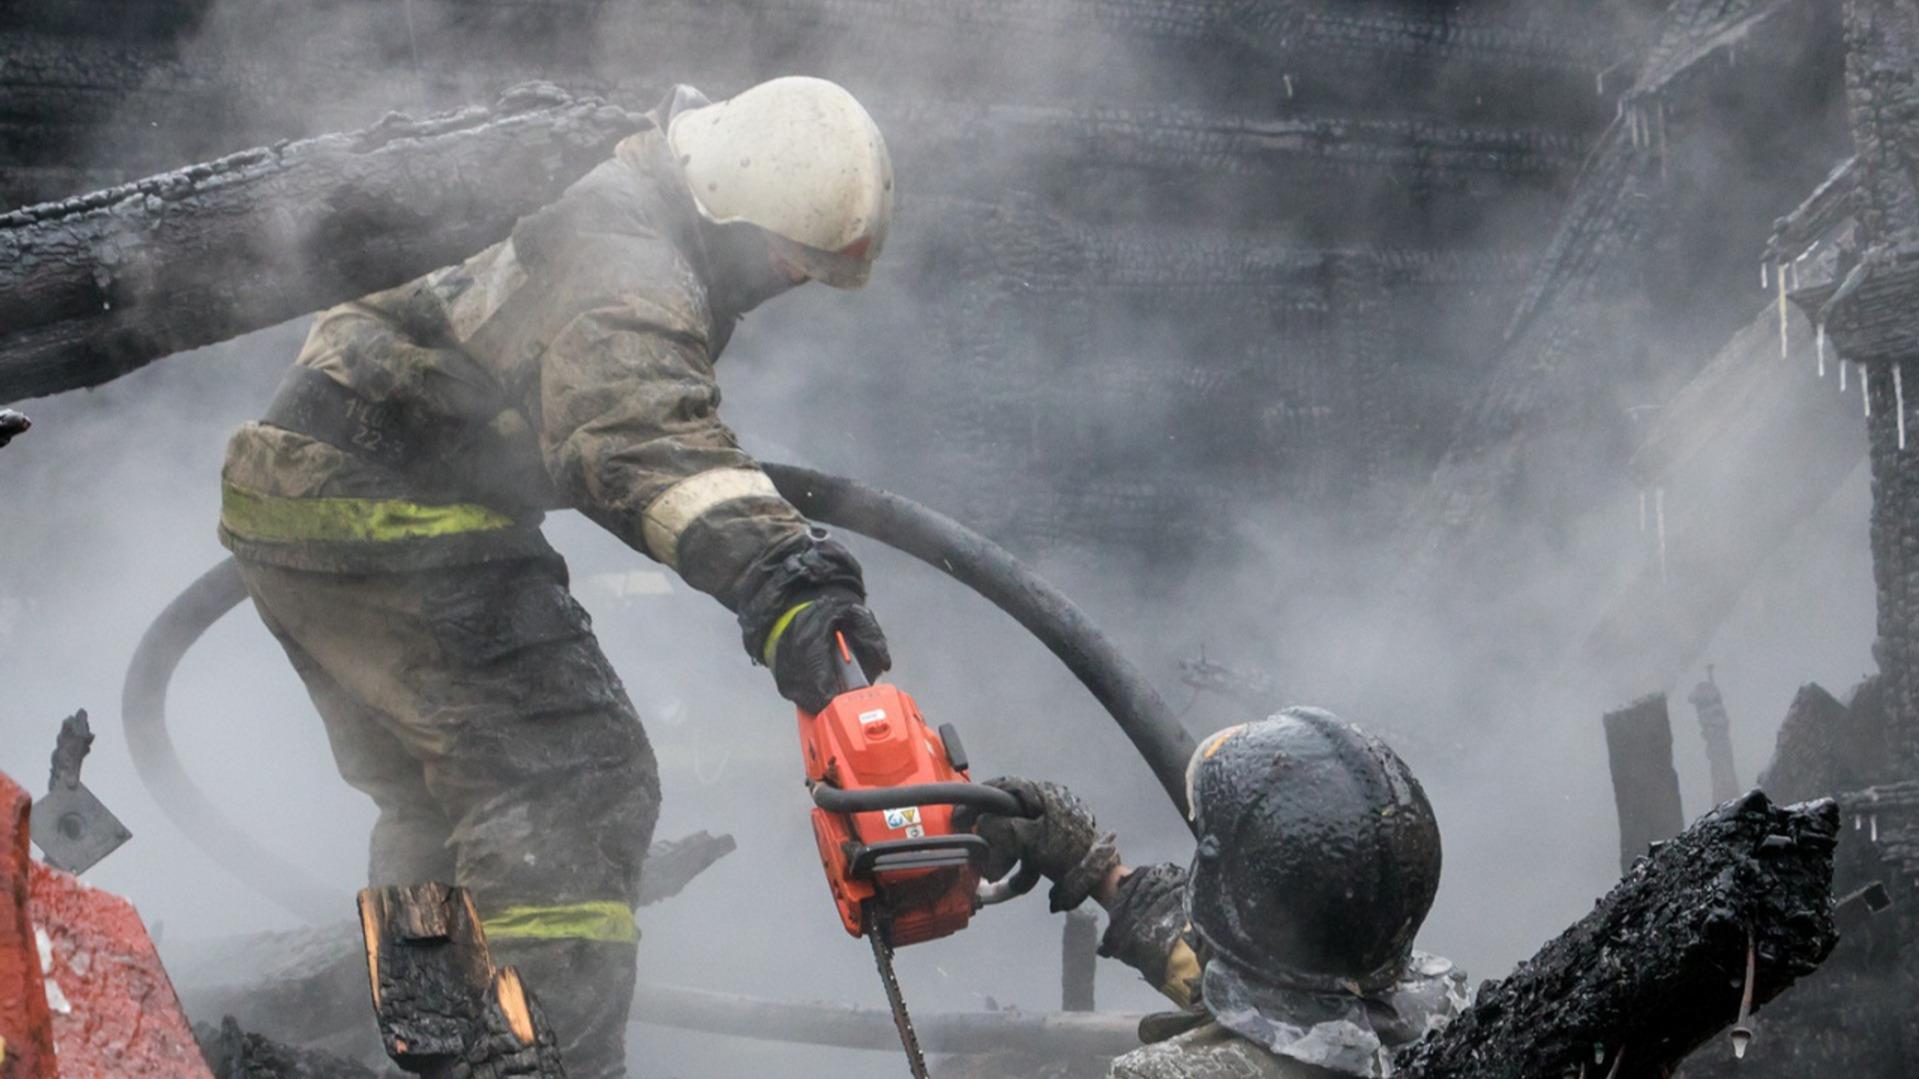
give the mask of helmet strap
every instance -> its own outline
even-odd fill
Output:
[[[709,292],[717,312],[735,316],[743,314],[800,283],[775,259],[769,234],[758,227],[744,222],[718,224],[702,219],[699,225],[710,267]]]

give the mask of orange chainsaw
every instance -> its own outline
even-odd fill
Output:
[[[979,868],[989,849],[985,839],[954,827],[954,809],[960,805],[1003,816],[1029,815],[1018,800],[1003,790],[970,782],[966,754],[951,723],[930,729],[912,698],[894,684],[869,684],[842,636],[836,634],[835,659],[842,691],[817,714],[798,713],[807,784],[816,805],[811,814],[819,853],[842,924],[851,935],[868,937],[914,1079],[927,1079],[926,1066],[893,970],[893,949],[950,935],[965,927],[977,907],[1030,891],[1039,878],[1023,867],[1005,880],[983,885]]]

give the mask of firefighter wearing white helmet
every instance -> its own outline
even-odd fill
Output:
[[[890,665],[885,639],[866,604],[861,568],[844,547],[800,517],[720,420],[714,366],[742,313],[810,278],[845,288],[863,284],[884,243],[894,197],[886,146],[866,111],[842,88],[819,79],[784,78],[716,104],[682,86],[606,161],[496,244],[462,263],[322,313],[265,415],[232,437],[224,470],[220,531],[264,620],[283,646],[323,718],[341,776],[376,802],[370,883],[455,882],[472,892],[497,963],[517,965],[546,1008],[574,1079],[621,1077],[639,936],[631,913],[660,798],[656,762],[637,715],[540,529],[544,511],[572,507],[734,612],[749,657],[771,668],[780,694],[814,711],[837,687],[827,642],[841,631],[871,677]]]
[[[771,233],[782,254],[817,279],[839,288],[862,286],[884,243],[893,208],[893,176],[883,137],[865,109],[844,88],[820,78],[790,77],[766,82],[722,103],[679,113],[671,122],[667,139],[683,168],[694,200],[705,219],[717,223],[745,222]]]

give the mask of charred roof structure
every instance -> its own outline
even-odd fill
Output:
[[[1909,459],[1903,368],[1919,351],[1910,316],[1914,128],[1906,83],[1919,44],[1912,4],[1889,0],[1506,0],[1437,4],[1395,0],[445,0],[220,3],[216,0],[72,0],[0,10],[0,404],[100,383],[187,347],[259,329],[463,256],[572,179],[677,81],[725,94],[777,71],[831,76],[873,102],[897,156],[904,194],[881,325],[833,341],[867,366],[911,373],[912,399],[858,374],[816,404],[830,419],[879,399],[902,421],[869,434],[887,484],[917,491],[1022,553],[1086,546],[1125,566],[1176,553],[1187,564],[1226,544],[1214,508],[1227,499],[1334,518],[1349,535],[1393,535],[1392,584],[1409,616],[1387,634],[1420,634],[1426,613],[1484,610],[1520,541],[1585,615],[1516,644],[1513,667],[1585,672],[1617,695],[1672,687],[1759,571],[1731,535],[1782,548],[1865,453],[1872,465],[1881,672],[1848,704],[1803,694],[1764,782],[1779,799],[1833,796],[1862,824],[1839,848],[1842,891],[1883,880],[1912,895],[1911,782],[1919,776],[1918,485]],[[1741,929],[1718,910],[1660,956],[1686,977],[1592,984],[1607,939],[1667,917],[1672,894],[1712,908],[1715,871],[1761,873],[1774,831],[1826,853],[1831,810],[1787,813],[1760,799],[1723,806],[1685,839],[1629,865],[1622,891],[1485,999],[1468,1027],[1418,1060],[1415,1074],[1469,1075],[1490,1045],[1559,1069],[1590,1051],[1622,998],[1638,1018],[1671,1012],[1673,991],[1741,981],[1722,961]],[[1813,1031],[1757,1074],[1909,1074],[1919,1051],[1912,953],[1919,929],[1905,903],[1814,978],[1829,994],[1780,1004],[1776,1029]],[[1778,908],[1746,940],[1768,995],[1817,964],[1831,940],[1822,910]],[[1595,506],[1641,503],[1631,556],[1597,570],[1559,557]],[[1799,394],[1773,350],[1858,376],[1871,411],[1862,448],[1847,399]],[[1595,1056],[1619,1075],[1655,1074],[1725,1020],[1718,1006],[1645,1054]],[[1584,994],[1552,1024],[1522,1025],[1562,975]],[[422,152],[454,152],[469,167],[422,180]],[[393,192],[433,193],[436,212],[400,213]],[[1830,1036],[1865,1017],[1903,1038]],[[1366,691],[1384,705],[1414,691],[1386,677]],[[0,409],[0,445],[26,421]]]

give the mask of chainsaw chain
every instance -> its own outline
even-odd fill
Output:
[[[908,1060],[913,1079],[930,1079],[925,1060],[893,967],[893,949],[890,942],[890,921],[879,914],[869,902],[866,919],[866,934],[870,942],[895,1025]]]

